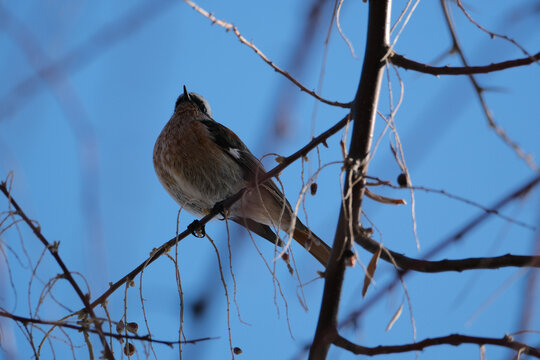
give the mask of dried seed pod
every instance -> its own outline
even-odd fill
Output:
[[[116,325],[116,329],[117,333],[122,333],[124,331],[125,327],[124,323],[121,319]]]
[[[138,330],[138,323],[134,322],[129,322],[126,326],[127,331],[132,333],[136,334]]]
[[[135,352],[135,346],[131,343],[127,342],[123,350],[125,355],[128,356],[132,356]]]
[[[401,187],[406,187],[409,186],[407,177],[405,173],[401,173],[397,178],[398,185]]]
[[[318,187],[317,183],[312,183],[310,186],[311,195],[313,195],[314,196],[317,192]]]

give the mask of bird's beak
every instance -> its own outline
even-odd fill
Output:
[[[187,90],[185,84],[183,87],[184,92],[184,96],[189,100],[187,101],[191,101],[191,100],[190,96]]]

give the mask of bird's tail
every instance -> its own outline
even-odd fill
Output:
[[[314,258],[315,258],[326,268],[329,260],[331,248],[321,239],[307,228],[297,217],[296,221],[296,225],[293,234],[293,238],[300,244],[309,251]]]

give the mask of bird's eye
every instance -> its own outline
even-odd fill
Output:
[[[193,101],[202,112],[206,114],[208,113],[208,109],[206,107],[204,103],[200,98],[193,96]]]
[[[190,93],[190,97],[192,102],[198,107],[201,112],[211,117],[211,110],[209,105],[207,101],[201,96],[195,93]]]
[[[204,104],[200,103],[202,104],[198,105],[199,109],[204,113],[207,114],[207,111],[208,113],[206,106],[205,108]]]

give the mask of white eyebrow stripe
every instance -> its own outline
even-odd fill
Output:
[[[240,150],[236,148],[229,148],[228,151],[234,158],[239,159],[240,159],[241,155],[240,157]]]

